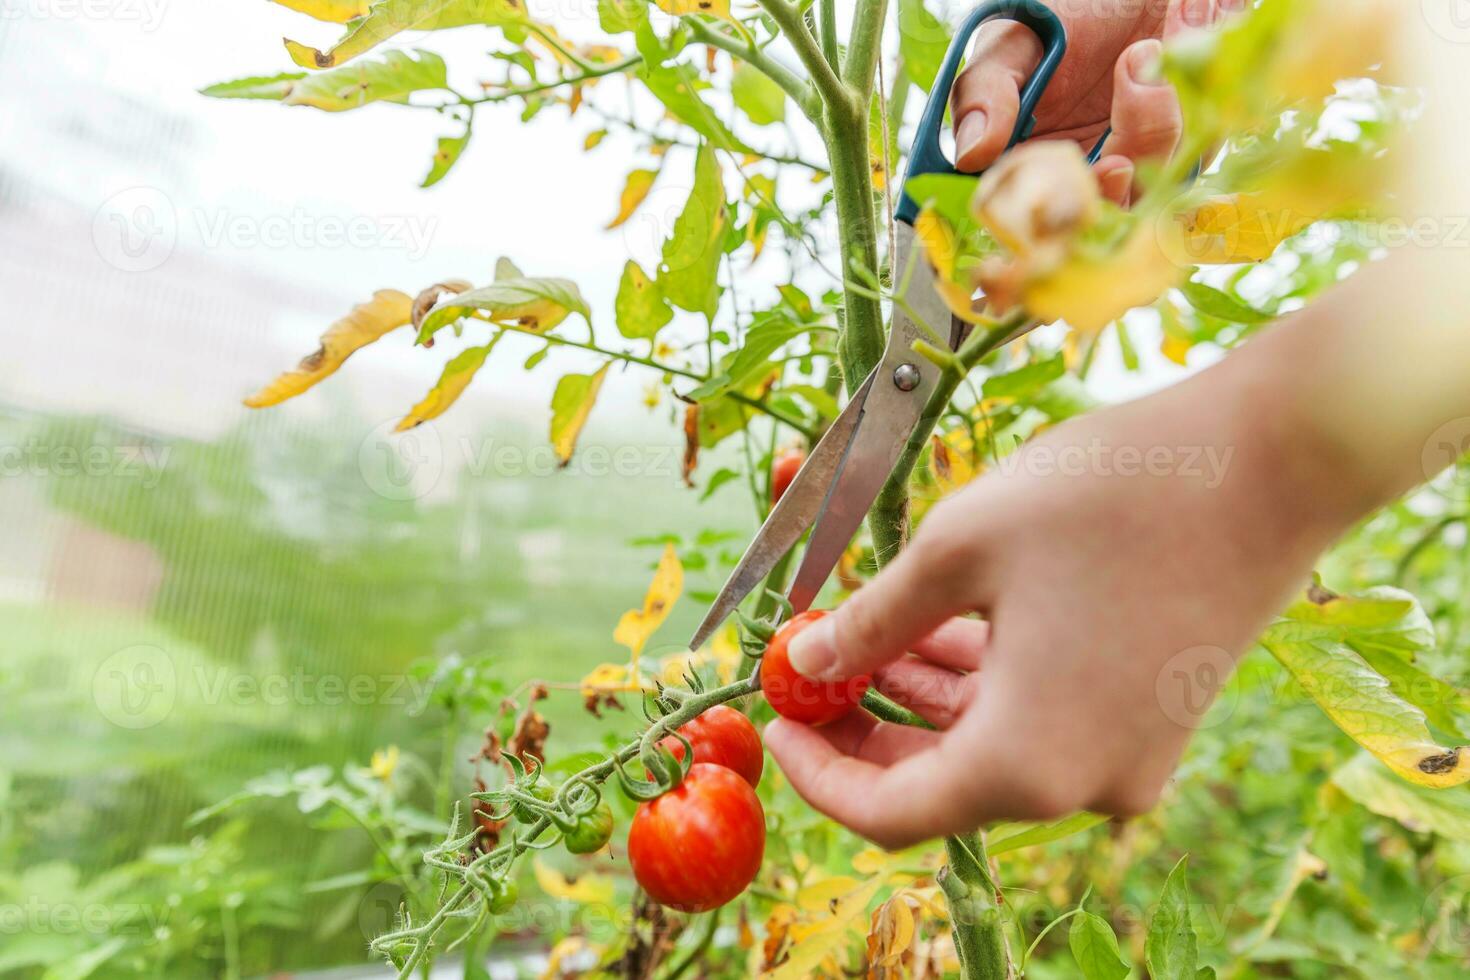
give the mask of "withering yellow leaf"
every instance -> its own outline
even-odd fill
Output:
[[[628,220],[648,195],[658,174],[656,170],[636,169],[628,174],[620,197],[618,213],[606,227],[610,229],[619,226]]]
[[[641,679],[625,664],[602,663],[596,667],[580,680],[580,693],[585,697],[598,694],[637,690],[641,688]]]
[[[666,544],[641,608],[629,610],[621,618],[613,634],[614,642],[627,646],[632,652],[635,664],[649,638],[667,618],[674,604],[682,593],[683,583],[683,567],[672,544]]]
[[[504,333],[500,333],[486,345],[466,349],[447,363],[437,383],[425,396],[396,426],[395,431],[402,432],[436,418],[453,405],[470,383]]]
[[[609,132],[605,129],[600,129],[589,132],[584,140],[584,150],[589,151],[593,149],[602,142]]]
[[[541,975],[541,980],[561,980],[566,976],[565,965],[567,960],[587,950],[598,950],[602,947],[590,945],[583,937],[571,936],[558,941],[548,955],[546,967]]]
[[[931,206],[925,206],[914,222],[915,235],[935,272],[935,286],[951,313],[972,323],[976,316],[972,299],[973,289],[956,281],[958,274],[959,239],[952,226]]]
[[[538,886],[543,892],[552,897],[585,905],[595,904],[608,905],[613,901],[615,893],[613,878],[598,874],[582,874],[572,881],[538,857],[533,862],[533,869]]]
[[[345,23],[357,17],[366,16],[372,0],[272,0],[272,2],[323,21],[335,23]]]
[[[1194,208],[1173,217],[1178,231],[1166,237],[1178,246],[1182,260],[1199,264],[1217,264],[1261,261],[1269,257],[1280,243],[1312,224],[1318,217],[1299,210],[1271,210],[1262,195],[1245,193],[1212,198]]]
[[[677,16],[684,16],[694,14],[703,14],[734,22],[730,0],[656,0],[657,6],[666,13]]]
[[[787,931],[790,945],[786,957],[780,964],[762,975],[773,980],[795,980],[812,976],[824,961],[848,942],[866,935],[866,908],[886,881],[886,875],[878,874],[863,882],[843,877],[826,879],[802,889],[797,896],[797,906],[802,911]]]
[[[574,451],[577,440],[589,416],[608,369],[606,365],[593,375],[570,374],[561,378],[553,395],[550,441],[561,466],[566,466]]]
[[[1101,199],[1097,181],[1077,143],[1067,140],[1029,142],[1005,154],[983,177],[972,203],[976,219],[1013,255],[1044,266],[1061,259],[1078,233],[1096,222],[1101,212]]]
[[[913,911],[904,895],[899,893],[891,898],[874,911],[867,940],[869,976],[874,978],[897,975],[915,939],[916,927]]]
[[[351,354],[410,321],[412,300],[405,293],[395,290],[378,290],[370,301],[358,305],[345,317],[337,321],[322,335],[320,348],[301,361],[296,369],[284,373],[243,402],[247,407],[256,408],[270,407],[304,392],[335,372]]]
[[[1151,227],[1145,223],[1135,228],[1126,241],[1116,250],[1099,255],[1083,252],[1074,253],[1049,273],[1026,282],[1022,288],[1021,301],[1030,313],[1045,322],[1063,320],[1080,331],[1097,332],[1132,308],[1151,305],[1160,295],[1186,278],[1190,268],[1170,260],[1161,247]]]

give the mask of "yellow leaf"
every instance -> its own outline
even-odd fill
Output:
[[[732,683],[743,660],[743,653],[739,644],[738,631],[732,622],[715,634],[711,644],[711,654],[715,661],[718,676],[722,684]]]
[[[1080,331],[1097,332],[1132,308],[1151,305],[1165,291],[1183,281],[1188,270],[1167,257],[1151,228],[1145,222],[1137,226],[1126,241],[1115,250],[1102,255],[1081,251],[1072,254],[1048,274],[1028,281],[1022,286],[1022,302],[1030,313],[1045,322],[1063,320]]]
[[[272,0],[277,4],[326,22],[345,23],[355,18],[367,15],[372,0]]]
[[[620,197],[618,213],[606,227],[609,229],[618,227],[629,219],[649,193],[658,174],[657,170],[635,169],[627,175],[625,185]]]
[[[657,6],[666,13],[676,16],[684,16],[696,14],[704,14],[736,23],[732,14],[730,0],[656,0]]]
[[[599,129],[589,133],[584,140],[584,151],[589,151],[593,149],[607,136],[608,132],[606,129]]]
[[[372,776],[386,783],[391,781],[400,759],[400,751],[398,745],[391,745],[384,749],[375,750],[372,755],[369,770]]]
[[[566,466],[572,456],[578,436],[586,423],[608,369],[607,364],[593,375],[570,374],[561,378],[553,395],[550,431],[550,441],[561,466]]]
[[[406,294],[396,290],[378,290],[370,301],[358,305],[345,317],[337,321],[322,335],[320,348],[301,361],[296,369],[284,373],[243,402],[247,407],[256,408],[270,407],[304,392],[335,372],[351,354],[410,321],[412,300]]]
[[[615,893],[613,878],[598,874],[583,874],[573,882],[537,857],[533,862],[534,874],[539,888],[549,896],[579,904],[609,906],[614,899]]]
[[[1097,180],[1076,142],[1059,140],[1028,143],[1005,154],[983,177],[973,201],[974,216],[1015,256],[1050,265],[1065,253],[1078,233],[1096,223],[1101,213],[1101,200]]]
[[[683,568],[672,544],[666,544],[641,608],[629,610],[621,618],[613,634],[614,642],[628,646],[632,652],[635,672],[637,660],[650,637],[667,618],[683,587]]]
[[[972,298],[972,289],[956,282],[959,247],[959,240],[952,226],[929,205],[920,212],[914,224],[915,234],[935,272],[935,287],[952,313],[962,319],[973,322],[976,315]]]
[[[1182,367],[1188,367],[1187,356],[1192,346],[1188,340],[1172,335],[1165,334],[1160,346],[1161,353],[1170,361]]]
[[[1317,217],[1298,210],[1275,210],[1268,208],[1262,195],[1246,193],[1216,197],[1174,217],[1177,227],[1177,243],[1182,260],[1198,264],[1216,264],[1260,261],[1270,257],[1280,243],[1313,223]]]
[[[914,915],[905,896],[899,893],[880,906],[873,914],[867,943],[870,976],[885,976],[891,970],[900,966],[905,954],[910,950],[916,933]]]
[[[566,960],[586,950],[599,948],[591,946],[583,937],[572,936],[558,941],[549,954],[545,969],[541,975],[541,980],[560,980],[566,975],[564,964]]]
[[[580,680],[580,692],[585,698],[599,693],[608,693],[621,691],[638,690],[641,686],[637,679],[632,677],[628,665],[608,663],[603,663],[596,667]]]
[[[763,975],[771,980],[795,980],[812,976],[821,964],[850,940],[865,935],[864,912],[885,881],[887,877],[881,874],[862,882],[849,878],[826,879],[798,892],[797,904],[806,913],[787,930],[792,943],[787,957],[779,966]]]
[[[453,405],[470,383],[495,345],[504,334],[500,333],[486,345],[466,349],[447,363],[438,382],[425,396],[396,426],[395,431],[400,432],[408,430],[437,417]]]
[[[480,0],[474,3],[453,3],[446,0],[397,0],[371,3],[366,15],[351,21],[347,33],[326,51],[289,39],[284,42],[289,55],[298,66],[312,70],[336,67],[370,50],[400,33],[409,30],[434,30],[479,24],[502,26],[523,23],[528,19],[521,0]]]

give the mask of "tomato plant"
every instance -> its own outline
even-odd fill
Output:
[[[788,647],[794,637],[826,614],[823,610],[810,610],[794,617],[777,631],[771,640],[761,661],[760,672],[762,690],[774,710],[785,718],[811,725],[828,724],[848,714],[856,707],[871,684],[871,677],[861,676],[838,682],[820,682],[799,674],[790,662]]]
[[[1428,675],[1450,659],[1462,618],[1447,588],[1428,612],[1404,592],[1369,592],[1428,561],[1448,566],[1439,537],[1466,519],[1442,503],[1365,530],[1363,552],[1337,570],[1363,593],[1297,603],[1261,638],[1268,674],[1236,680],[1244,728],[1204,734],[1178,791],[1189,806],[1081,838],[1104,821],[1085,813],[1048,824],[984,828],[898,860],[869,851],[768,780],[760,789],[760,743],[733,704],[761,694],[780,715],[820,725],[859,708],[869,681],[819,685],[792,670],[787,646],[820,612],[780,621],[790,562],[780,564],[743,610],[745,624],[704,648],[655,657],[648,646],[685,591],[706,597],[739,555],[721,528],[661,528],[641,539],[662,549],[646,597],[619,617],[611,635],[628,657],[555,682],[601,719],[648,718],[634,740],[586,739],[558,761],[554,788],[499,755],[543,757],[548,728],[532,706],[544,694],[472,702],[496,720],[474,765],[494,769],[471,798],[494,808],[468,837],[446,804],[443,837],[405,829],[426,856],[411,912],[371,941],[408,978],[454,942],[488,941],[519,864],[529,853],[542,892],[591,906],[616,889],[575,862],[557,869],[540,853],[560,830],[573,852],[603,835],[602,792],[612,778],[639,804],[628,835],[628,865],[649,897],[686,911],[715,910],[764,876],[740,903],[758,921],[759,949],[726,951],[721,968],[800,975],[923,972],[983,980],[1072,975],[1257,976],[1292,961],[1312,977],[1339,960],[1333,938],[1373,919],[1374,903],[1409,880],[1446,885],[1470,870],[1456,853],[1417,861],[1426,827],[1470,840],[1470,819],[1433,794],[1464,779],[1454,745],[1465,739],[1457,689]],[[616,204],[615,228],[640,212],[655,185],[677,195],[652,257],[626,260],[608,317],[555,269],[528,275],[506,258],[481,282],[435,276],[375,293],[326,331],[320,350],[249,397],[252,408],[296,398],[338,370],[352,353],[403,327],[415,335],[415,355],[455,343],[436,384],[401,417],[401,431],[428,424],[450,409],[491,357],[548,371],[548,442],[567,466],[608,379],[637,373],[682,448],[680,477],[704,499],[740,487],[757,517],[785,492],[802,459],[775,447],[818,438],[878,362],[899,270],[890,268],[892,196],[916,102],[925,96],[948,43],[948,27],[920,0],[899,0],[895,44],[884,46],[887,5],[763,0],[749,13],[722,2],[602,0],[594,38],[566,34],[519,3],[292,3],[348,27],[335,47],[287,46],[300,70],[221,83],[207,93],[344,112],[382,101],[445,125],[425,184],[456,178],[500,105],[591,122],[582,147],[596,153],[626,137],[639,157]],[[1171,42],[1161,69],[1180,94],[1189,125],[1178,157],[1138,176],[1142,192],[1128,212],[1106,204],[1076,146],[1022,147],[999,164],[1035,181],[929,175],[915,183],[917,236],[951,312],[974,327],[957,352],[915,345],[941,374],[927,413],[839,569],[834,602],[898,553],[931,502],[1007,459],[1033,436],[1096,405],[1091,369],[1114,355],[1121,372],[1138,371],[1146,336],[1162,362],[1185,368],[1248,337],[1375,254],[1346,233],[1325,243],[1298,233],[1360,224],[1396,127],[1414,115],[1412,100],[1373,78],[1376,35],[1323,0],[1266,0],[1224,29]],[[677,974],[717,950],[718,914],[693,929],[636,905],[634,927],[588,943],[601,968]],[[495,76],[465,88],[435,53],[375,49],[406,30],[429,35],[473,24],[496,34]],[[1217,906],[1249,888],[1250,931],[1201,953],[1180,851],[1191,851]],[[1398,921],[1393,943],[1358,941],[1351,954],[1369,975],[1391,976],[1450,961],[1420,922]],[[1326,711],[1306,721],[1272,702],[1290,676]],[[1159,909],[1120,944],[1113,930],[1133,902]],[[1240,840],[1266,841],[1246,863],[1214,825],[1229,822]],[[1034,930],[1015,905],[1030,894],[1049,901]],[[1257,745],[1264,717],[1303,738]],[[776,827],[764,871],[764,797]],[[777,263],[776,281],[759,288],[751,270]],[[1401,763],[1406,753],[1435,760],[1432,774]],[[1398,573],[1383,558],[1394,549],[1410,553]],[[443,681],[479,690],[468,669]],[[1226,148],[1196,179],[1200,156]]]
[[[677,788],[640,805],[631,825],[627,843],[628,857],[637,881],[651,897],[664,905],[687,912],[709,911],[734,899],[754,880],[763,859],[766,829],[763,809],[751,786],[739,773],[721,766],[695,762]]]
[[[571,829],[564,832],[563,843],[569,852],[575,854],[588,854],[601,850],[611,840],[614,824],[614,818],[610,807],[605,803],[600,803],[592,811],[578,816]]]
[[[718,705],[681,727],[678,732],[693,746],[693,762],[723,766],[736,772],[753,787],[759,785],[764,763],[764,754],[760,738],[754,726],[744,714],[725,705]],[[671,735],[659,744],[670,751],[676,759],[683,759],[685,752],[684,743]]]

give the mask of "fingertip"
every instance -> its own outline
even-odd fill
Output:
[[[988,126],[988,114],[983,110],[977,109],[963,115],[955,129],[956,149],[956,167],[962,171],[972,172],[987,166],[991,161],[988,157],[986,145],[986,134]]]
[[[835,625],[831,616],[816,621],[792,638],[788,648],[790,662],[800,675],[815,679],[825,679],[837,666],[837,652],[835,644]]]
[[[1121,207],[1128,207],[1135,175],[1135,167],[1132,161],[1120,155],[1110,155],[1099,160],[1093,167],[1098,179],[1100,191],[1105,198]]]

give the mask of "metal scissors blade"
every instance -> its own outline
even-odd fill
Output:
[[[894,309],[893,326],[883,360],[861,386],[811,454],[746,551],[690,642],[690,649],[698,649],[810,528],[814,529],[788,597],[797,612],[808,608],[852,539],[925,411],[928,398],[938,381],[940,368],[915,354],[912,346],[919,338],[950,345],[961,336],[936,289],[933,270],[916,249],[912,226],[898,223],[894,266],[903,294]]]

